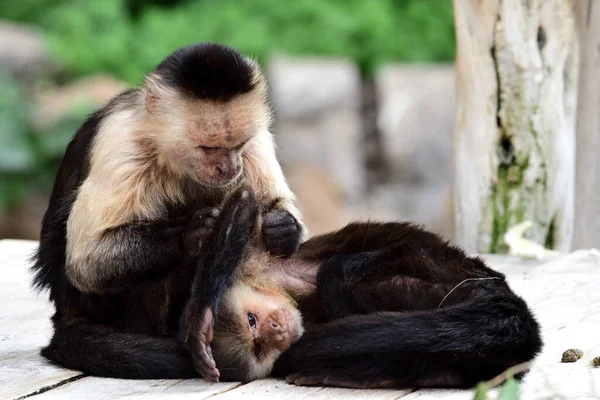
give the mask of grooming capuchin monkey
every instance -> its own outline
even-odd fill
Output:
[[[261,249],[257,234],[260,224],[260,205],[250,191],[240,190],[225,206],[212,234],[204,241],[207,248],[202,260],[204,279],[213,283],[205,286],[196,303],[211,311],[202,323],[207,339],[206,363],[212,365],[213,355],[222,380],[248,381],[265,377],[272,373],[298,385],[323,385],[368,388],[413,386],[424,387],[471,387],[480,381],[490,379],[513,365],[531,360],[542,348],[538,324],[524,301],[511,291],[503,275],[487,267],[482,260],[468,256],[461,250],[449,245],[436,235],[406,223],[353,223],[338,231],[315,237],[303,243],[296,254],[286,259],[273,257]]]
[[[120,94],[86,120],[69,144],[59,169],[42,226],[40,243],[33,268],[35,287],[48,290],[57,310],[53,318],[54,334],[49,345],[42,350],[42,355],[60,365],[95,375],[125,378],[182,378],[196,376],[195,369],[209,379],[216,369],[202,367],[204,345],[192,322],[188,324],[190,332],[178,332],[182,315],[192,321],[201,321],[204,316],[196,314],[193,301],[189,301],[192,286],[199,287],[196,265],[203,238],[209,231],[225,198],[243,184],[252,187],[264,212],[262,223],[263,240],[272,255],[287,256],[296,250],[304,234],[300,216],[276,158],[269,126],[270,117],[265,80],[256,63],[227,47],[215,44],[196,44],[175,51],[146,76],[142,86]],[[176,338],[178,333],[185,336],[185,351]]]

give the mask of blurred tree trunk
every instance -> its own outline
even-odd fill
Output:
[[[507,229],[524,220],[532,220],[533,226],[525,236],[545,246],[566,251],[570,248],[572,238],[574,177],[575,123],[578,64],[578,47],[571,0],[454,0],[455,24],[457,39],[457,54],[456,59],[458,108],[455,139],[456,211],[457,242],[470,250],[482,252],[506,252],[503,236]]]
[[[600,247],[600,114],[600,0],[576,0],[576,18],[580,41],[580,71],[577,124],[576,159],[575,207],[575,221],[574,248]]]

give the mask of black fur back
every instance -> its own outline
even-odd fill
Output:
[[[184,94],[201,99],[211,99],[225,101],[229,100],[237,95],[249,92],[254,88],[254,67],[248,60],[237,51],[223,45],[211,43],[200,43],[187,46],[175,51],[159,64],[155,71],[160,76],[166,80],[169,85],[175,87]]]

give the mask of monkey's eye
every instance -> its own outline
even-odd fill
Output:
[[[245,140],[237,146],[231,149],[231,150],[238,151],[242,149],[250,140],[251,139],[246,139],[248,140]]]
[[[259,358],[262,352],[262,348],[260,344],[256,343],[255,342],[253,351],[255,356],[255,357]]]
[[[215,150],[215,148],[204,146],[197,146],[197,148],[205,152],[208,152],[212,150]]]
[[[253,314],[249,313],[248,316],[248,322],[251,327],[254,328],[256,327],[256,316]]]

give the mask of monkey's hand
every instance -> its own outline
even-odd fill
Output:
[[[292,255],[299,247],[301,235],[301,229],[297,221],[287,210],[279,208],[274,208],[263,215],[263,220],[262,231],[266,246],[270,253],[277,256],[282,256],[286,257]]]
[[[219,215],[219,210],[215,208],[205,208],[195,212],[190,219],[184,233],[184,246],[187,253],[191,256],[196,256],[200,251],[203,240],[212,232],[215,222]]]
[[[196,370],[204,379],[215,382],[218,382],[220,375],[213,357],[210,345],[213,339],[214,331],[214,324],[213,313],[210,307],[205,307],[199,311],[198,318],[193,324],[188,325],[188,333],[186,339],[186,347],[192,359],[192,362]]]

